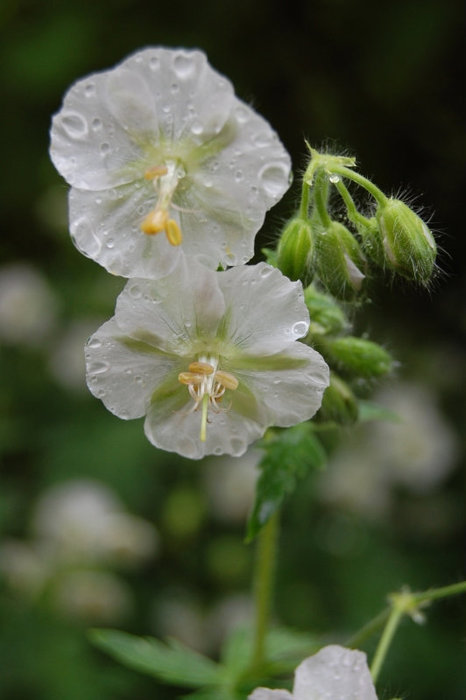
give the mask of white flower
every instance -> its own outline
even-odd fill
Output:
[[[254,236],[261,226],[267,209],[279,200],[289,186],[290,166],[289,157],[269,124],[250,107],[235,97],[231,83],[211,68],[201,51],[148,48],[129,57],[114,69],[92,75],[74,84],[65,97],[62,109],[53,119],[51,134],[51,157],[57,169],[72,186],[70,194],[70,231],[77,247],[112,273],[128,277],[158,278],[169,273],[175,265],[181,249],[214,269],[244,263],[252,257]]]
[[[367,664],[366,656],[363,652],[352,650],[336,645],[331,645],[321,649],[319,652],[303,661],[296,669],[293,690],[292,694],[285,690],[272,690],[265,688],[258,688],[249,696],[249,700],[324,700],[377,700],[374,685]]]
[[[307,333],[309,321],[300,283],[292,283],[277,270],[266,264],[236,267],[224,272],[215,272],[182,259],[180,266],[169,276],[160,280],[130,280],[117,300],[115,316],[101,327],[87,343],[87,372],[89,389],[117,416],[127,419],[145,416],[145,435],[157,447],[196,459],[208,454],[230,454],[238,456],[271,425],[286,427],[309,419],[320,406],[322,394],[328,383],[328,366],[317,352],[296,340]]]

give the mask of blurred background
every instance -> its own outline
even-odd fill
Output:
[[[296,173],[304,166],[304,136],[315,146],[340,146],[358,157],[360,170],[387,192],[413,195],[439,237],[441,272],[429,293],[383,279],[372,289],[371,303],[355,324],[389,349],[400,363],[395,376],[378,388],[377,400],[403,417],[400,423],[368,424],[344,440],[325,473],[308,479],[284,508],[275,613],[279,623],[342,641],[384,606],[386,593],[405,584],[419,590],[465,579],[465,373],[466,289],[463,193],[466,146],[463,69],[465,8],[453,0],[397,0],[375,4],[364,0],[192,2],[161,3],[138,0],[67,1],[3,0],[0,7],[2,120],[0,311],[1,370],[0,479],[0,697],[5,700],[130,700],[177,697],[178,693],[121,667],[92,648],[85,637],[89,626],[110,625],[139,634],[172,635],[201,650],[215,655],[232,622],[247,620],[251,609],[250,584],[253,547],[243,545],[244,523],[252,500],[258,455],[253,451],[241,460],[211,459],[199,464],[157,451],[143,438],[142,421],[121,422],[89,395],[85,386],[82,347],[88,336],[113,313],[114,300],[124,283],[75,251],[66,229],[66,186],[48,160],[49,123],[70,83],[91,72],[108,68],[145,45],[201,47],[212,65],[231,79],[238,94],[271,122],[292,156]],[[423,627],[404,622],[380,678],[386,699],[399,694],[415,700],[464,699],[466,692],[466,599],[460,598],[436,604]],[[299,195],[293,190],[269,216],[256,249],[273,241]]]

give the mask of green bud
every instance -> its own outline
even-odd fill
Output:
[[[331,296],[317,291],[312,283],[304,291],[304,299],[310,315],[311,322],[310,329],[311,333],[315,333],[321,335],[329,333],[338,333],[348,326],[348,322],[341,308]]]
[[[365,259],[358,242],[350,231],[341,223],[334,221],[324,230],[318,232],[315,242],[314,259],[320,279],[330,293],[337,298],[346,300],[354,298],[361,290],[364,278]]]
[[[358,418],[358,405],[355,397],[349,386],[335,373],[331,371],[330,378],[330,383],[324,393],[320,410],[318,415],[321,420],[334,422],[340,425],[350,425],[355,423]]]
[[[392,359],[388,352],[379,345],[371,341],[362,338],[346,336],[329,341],[325,345],[327,359],[333,361],[343,369],[357,376],[367,378],[379,377],[387,373],[392,369],[393,363]]]
[[[380,233],[378,221],[374,216],[370,219],[366,219],[366,223],[358,223],[358,232],[361,237],[364,254],[377,265],[383,268],[385,265],[385,255]]]
[[[398,273],[410,279],[426,284],[432,276],[436,254],[436,246],[433,236],[426,224],[406,204],[399,200],[390,198],[385,205],[380,205],[376,213],[376,218],[379,226],[385,257],[386,264]]]
[[[310,224],[302,218],[296,217],[288,223],[279,241],[277,252],[277,266],[284,274],[292,280],[302,279],[308,270],[308,265],[312,242],[312,234]]]

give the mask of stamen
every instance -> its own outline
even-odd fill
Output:
[[[198,374],[209,375],[213,373],[214,369],[212,365],[206,362],[199,361],[195,361],[190,364],[188,368],[189,372]]]
[[[168,215],[166,211],[160,208],[156,208],[149,213],[141,224],[141,228],[143,232],[149,235],[157,234],[165,230],[168,222]]]
[[[235,376],[230,373],[219,370],[215,375],[215,380],[220,384],[227,389],[233,390],[237,389],[239,383]]]
[[[165,229],[166,236],[169,243],[174,246],[179,246],[182,242],[182,235],[181,230],[177,222],[173,219],[169,219],[166,224]]]
[[[178,375],[178,381],[183,384],[188,385],[194,384],[198,385],[202,383],[204,379],[204,377],[200,375],[190,371],[188,372],[183,372]]]
[[[156,166],[149,168],[144,174],[144,178],[148,180],[153,180],[153,179],[167,174],[168,170],[166,166]]]

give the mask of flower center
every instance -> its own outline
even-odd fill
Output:
[[[184,168],[180,164],[173,161],[166,161],[165,165],[161,165],[150,168],[144,174],[145,179],[152,180],[153,184],[158,196],[156,206],[145,218],[141,224],[141,228],[144,233],[148,235],[153,235],[164,231],[168,241],[171,245],[176,246],[180,245],[182,241],[182,235],[181,230],[176,220],[170,217],[169,210],[172,205],[172,200],[179,181],[185,174]]]
[[[187,385],[189,393],[194,401],[191,411],[195,411],[202,407],[202,411],[200,435],[200,440],[205,442],[206,438],[206,430],[208,419],[208,409],[211,408],[215,412],[219,412],[223,409],[219,405],[224,395],[226,390],[235,390],[238,386],[238,381],[233,374],[218,369],[218,358],[208,357],[200,357],[198,361],[192,362],[188,367],[188,371],[179,374],[178,379],[180,383]]]

